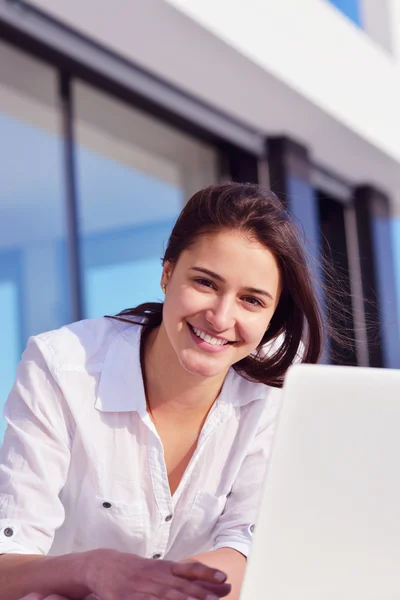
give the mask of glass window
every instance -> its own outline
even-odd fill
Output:
[[[361,27],[362,26],[360,4],[360,0],[328,0],[342,12],[356,24]]]
[[[397,322],[398,334],[400,337],[400,216],[397,216],[392,219],[392,235],[394,256],[395,278],[395,283],[397,294]]]
[[[333,299],[330,293],[326,295],[327,316],[332,330],[348,335],[350,339],[355,340],[354,321],[350,275],[349,254],[347,239],[345,207],[341,202],[320,191],[317,196],[319,213],[322,256],[327,260],[331,269],[329,281],[324,281],[329,285],[333,284],[331,277],[335,278],[337,296]],[[331,364],[358,365],[358,360],[355,347],[350,344],[348,348],[343,348],[336,340],[329,339],[330,360]],[[340,299],[340,311],[336,303]]]
[[[318,282],[323,280],[323,274],[320,268],[320,255],[321,257],[319,218],[316,191],[311,183],[308,180],[292,174],[287,177],[288,198],[290,198],[289,205],[290,211],[299,230],[303,235],[303,239],[309,256],[311,269],[315,272]],[[326,300],[323,286],[317,285],[316,290],[323,311],[326,311]],[[330,361],[328,344],[322,352],[321,362],[325,363]]]
[[[172,226],[186,199],[199,188],[218,181],[218,156],[215,150],[161,122],[78,81],[74,87],[77,180],[78,186],[81,254],[85,317],[95,317],[110,314],[146,301],[159,301],[163,295],[160,288],[161,260]]]
[[[7,45],[0,43],[0,169],[1,177],[0,200],[0,410],[3,405],[15,377],[16,366],[29,336],[58,327],[70,320],[62,168],[62,144],[57,94],[57,78],[54,70]],[[0,420],[0,444],[4,431],[4,421]]]
[[[384,365],[389,368],[400,368],[398,317],[396,302],[396,274],[393,282],[393,276],[396,272],[396,259],[394,255],[394,249],[391,236],[393,229],[393,221],[385,214],[380,214],[377,210],[372,219],[372,233],[375,252],[376,273],[377,283],[377,292],[379,300],[380,315],[384,343],[382,345],[383,351]]]

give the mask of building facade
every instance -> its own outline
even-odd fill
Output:
[[[330,256],[349,302],[342,315],[333,315],[330,297],[323,300],[333,327],[350,331],[356,339],[355,348],[343,351],[331,341],[324,356],[329,362],[400,368],[400,0],[249,0],[240,3],[227,0],[68,0],[0,0],[0,407],[4,402],[15,376],[15,370],[28,337],[78,319],[110,314],[143,301],[160,299],[160,259],[173,222],[189,195],[204,185],[224,180],[257,181],[270,186],[286,203],[303,228],[312,256]]]

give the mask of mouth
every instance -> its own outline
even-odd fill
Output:
[[[193,335],[199,339],[214,347],[222,347],[233,344],[234,342],[225,339],[220,337],[216,337],[212,336],[201,330],[193,326],[188,323],[188,326]]]

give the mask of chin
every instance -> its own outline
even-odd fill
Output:
[[[224,365],[212,364],[212,361],[205,360],[197,357],[181,357],[180,363],[183,368],[189,373],[196,376],[207,378],[215,377],[222,374],[229,370],[229,366]]]

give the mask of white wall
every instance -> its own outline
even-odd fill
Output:
[[[183,11],[267,71],[272,74],[394,159],[400,162],[400,64],[393,55],[383,49],[326,0],[246,0],[168,0],[168,2]]]
[[[374,40],[383,48],[392,53],[394,52],[394,34],[392,26],[392,4],[393,0],[366,0],[361,0],[361,4],[362,22],[363,28],[367,31],[369,36]]]
[[[31,0],[32,4],[43,8],[73,27],[94,38],[151,71],[266,133],[286,133],[307,144],[319,162],[351,181],[370,182],[389,191],[400,212],[400,66],[393,56],[372,40],[325,0],[194,0],[119,0],[99,2],[95,0]],[[398,5],[399,0],[387,0]]]
[[[398,62],[400,62],[400,0],[386,0],[390,17],[390,28],[391,40],[392,52],[396,57]],[[373,0],[368,0],[371,2]]]

